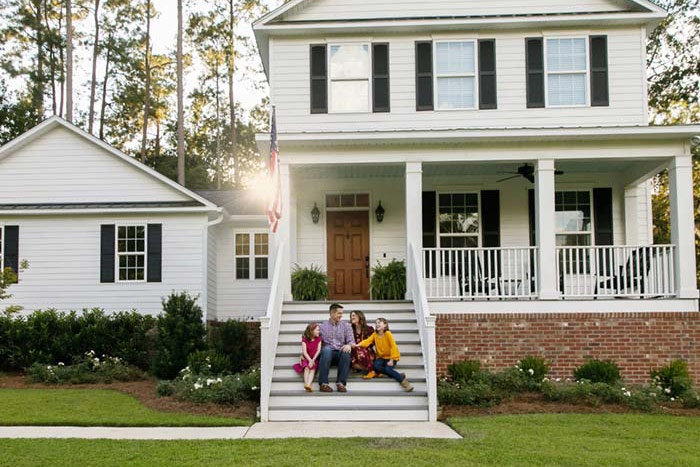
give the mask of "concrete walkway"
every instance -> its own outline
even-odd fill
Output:
[[[226,439],[268,439],[299,438],[301,433],[306,438],[345,438],[356,437],[379,438],[412,438],[461,439],[460,435],[446,425],[438,422],[270,422],[257,423],[250,427],[80,427],[38,426],[34,427],[20,426],[15,427],[7,426],[0,427],[0,438],[69,438],[92,439],[137,440],[203,440]]]

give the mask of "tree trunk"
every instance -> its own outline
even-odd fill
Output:
[[[216,171],[217,187],[220,191],[222,184],[222,166],[221,162],[220,137],[221,130],[220,117],[220,85],[219,64],[217,59],[216,67],[215,86],[216,97],[215,95],[215,103],[216,107],[215,111],[216,123],[216,145],[215,149],[216,153],[216,161],[217,166]]]
[[[99,48],[99,31],[100,33],[99,14],[100,0],[94,0],[94,16],[95,28],[93,42],[92,65],[90,96],[88,120],[88,132],[92,134],[94,126],[94,112],[96,93],[97,63]]]
[[[112,39],[109,35],[107,42],[107,52],[105,60],[105,69],[102,90],[102,94],[100,114],[100,121],[99,138],[104,141],[104,123],[107,99],[108,82],[109,74],[109,70],[111,55]]]
[[[43,72],[44,58],[44,44],[42,16],[42,5],[40,0],[34,0],[35,14],[36,41],[37,53],[36,73],[32,85],[32,106],[36,111],[39,119],[43,118],[44,110],[43,104],[44,92],[44,76]]]
[[[73,51],[72,8],[72,0],[66,0],[66,118],[69,122],[73,123]]]
[[[145,59],[144,66],[145,70],[144,108],[141,146],[140,157],[141,162],[145,162],[146,158],[147,138],[147,133],[150,109],[150,91],[151,80],[150,57],[150,31],[151,9],[151,0],[147,0],[146,3],[147,10],[146,15],[146,40]]]
[[[52,111],[53,115],[57,115],[56,85],[56,66],[54,48],[54,42],[50,34],[48,42],[47,40],[49,56],[49,65],[51,86],[52,98]],[[43,18],[45,31],[50,33],[51,29],[48,14],[49,6],[48,8],[47,0],[43,0]],[[61,104],[58,108],[58,114],[62,116],[62,101]],[[59,32],[61,26],[59,21]]]
[[[183,66],[183,0],[178,0],[178,21],[177,44],[177,56],[176,60],[177,64],[177,155],[178,161],[177,165],[178,183],[184,186],[186,181],[185,176],[185,153],[184,130],[184,89]]]
[[[233,161],[234,173],[234,182],[237,187],[240,185],[241,179],[239,167],[240,167],[237,152],[237,140],[234,89],[235,59],[235,28],[234,5],[234,0],[229,0],[229,25],[230,29],[229,44],[228,82],[229,90],[228,97],[229,101],[230,123],[230,131],[231,157]]]

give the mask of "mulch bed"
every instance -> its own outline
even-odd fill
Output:
[[[166,412],[173,412],[226,417],[232,417],[242,419],[253,419],[256,414],[256,404],[252,402],[243,402],[236,406],[220,405],[211,403],[203,404],[197,404],[178,400],[173,397],[159,397],[156,392],[158,380],[150,378],[146,380],[129,382],[116,382],[108,384],[49,385],[28,383],[26,377],[19,375],[5,375],[0,377],[0,389],[100,389],[115,390],[127,394],[136,398],[145,406],[151,409]]]

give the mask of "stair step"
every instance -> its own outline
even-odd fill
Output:
[[[390,323],[397,319],[415,319],[416,315],[415,310],[396,310],[368,311],[363,310],[368,323],[372,324],[378,317],[385,317]],[[282,310],[282,318],[301,319],[307,320],[307,322],[316,322],[320,323],[329,319],[329,315],[327,311],[293,310]],[[350,312],[345,311],[343,320],[349,322]]]
[[[349,301],[345,302],[339,302],[344,308],[346,312],[356,309],[362,310],[363,312],[370,311],[401,310],[414,310],[413,302],[409,301]],[[330,305],[335,302],[325,301],[327,302],[298,302],[291,301],[283,303],[283,311],[294,310],[321,311],[328,313]]]
[[[276,408],[270,407],[268,417],[270,421],[303,421],[307,420],[324,421],[427,421],[429,416],[427,406],[422,408],[414,407],[400,409],[382,410],[361,408],[354,410],[319,411],[312,407],[305,407],[301,409],[297,407],[289,408]]]
[[[295,351],[287,352],[289,351],[280,351],[278,347],[278,351],[276,354],[277,357],[300,357],[300,348]],[[422,357],[423,353],[420,351],[401,351],[400,353],[402,360],[404,356],[405,357],[414,356],[418,357]]]
[[[283,355],[287,356],[291,355],[295,355],[299,356],[301,352],[300,338],[292,343],[279,343],[277,349],[277,355],[279,356]],[[422,355],[422,349],[420,344],[407,344],[403,345],[400,345],[399,349],[402,356],[417,355]]]
[[[404,411],[406,407],[415,408],[421,408],[427,405],[427,396],[405,394],[401,396],[389,393],[384,396],[367,396],[359,395],[351,396],[352,392],[340,393],[334,391],[333,393],[299,393],[287,396],[271,396],[269,400],[270,407],[288,407],[292,408],[321,407],[325,410],[352,410],[356,406],[368,407],[372,410],[392,409],[398,407]]]
[[[281,324],[308,324],[308,320],[304,318],[288,318],[283,315],[282,317]],[[402,318],[395,318],[390,321],[390,325],[396,323],[417,323],[415,316],[411,318],[410,317]]]
[[[421,391],[415,390],[411,392],[406,392],[396,383],[397,391],[365,390],[357,391],[349,391],[346,393],[337,393],[334,389],[334,393],[324,393],[317,390],[311,393],[305,392],[303,387],[296,390],[272,390],[270,394],[271,397],[297,397],[301,396],[306,397],[328,397],[334,394],[341,396],[360,397],[372,397],[385,398],[417,396],[420,397],[427,397],[427,391]]]
[[[399,339],[397,338],[416,335],[420,334],[417,328],[413,329],[405,329],[391,330],[392,334],[396,337],[397,341]],[[280,335],[301,335],[303,329],[298,330],[279,330]]]
[[[395,341],[400,351],[404,345],[420,345],[420,338],[418,332],[413,333],[415,334],[407,334],[405,335],[399,334],[395,336]],[[287,345],[292,344],[297,345],[300,349],[301,336],[301,332],[290,332],[280,333],[278,343],[278,345]]]
[[[348,386],[352,384],[366,383],[369,384],[378,384],[382,382],[388,381],[393,383],[394,381],[389,378],[376,378],[371,380],[367,380],[363,379],[361,374],[355,373],[351,373],[348,378]],[[302,381],[300,374],[292,377],[272,377],[272,383],[285,383],[292,382],[297,383]],[[420,377],[422,378],[411,379],[411,383],[425,383],[426,381],[425,377]]]
[[[362,391],[362,392],[371,391],[381,391],[402,392],[402,389],[397,382],[392,379],[386,378],[368,380],[355,380],[349,379],[347,386],[349,392]],[[273,379],[271,387],[273,391],[287,391],[304,392],[302,379],[300,376],[291,381],[286,382],[279,379]],[[427,391],[427,385],[424,378],[412,379],[408,378],[414,389],[414,393]],[[314,391],[318,391],[318,385],[315,381],[312,386]]]
[[[407,321],[397,322],[389,321],[390,329],[393,334],[403,331],[413,331],[418,332],[418,326],[414,319],[413,322],[405,322]],[[292,331],[301,335],[304,331],[308,323],[314,321],[308,321],[304,320],[303,322],[282,322],[280,328],[280,332]]]
[[[426,378],[426,374],[423,365],[412,365],[408,367],[406,365],[397,367],[397,372],[406,373],[407,377],[412,381]],[[277,380],[279,378],[296,378],[297,381],[301,381],[302,376],[296,373],[296,371],[290,366],[275,366],[273,373],[273,380]],[[334,366],[329,373],[329,382],[334,383],[337,376],[337,370]]]
[[[422,354],[418,356],[408,356],[402,353],[400,362],[397,367],[405,368],[410,365],[421,365],[422,367],[423,361]],[[278,354],[275,358],[275,366],[291,366],[299,362],[299,354],[298,352],[292,356],[281,356]]]

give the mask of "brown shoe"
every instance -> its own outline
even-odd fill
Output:
[[[408,380],[405,375],[406,374],[402,374],[404,377],[401,383],[400,384],[404,389],[406,392],[410,392],[413,391],[414,388],[410,384]]]
[[[332,393],[333,391],[329,384],[323,384],[321,385],[320,386],[320,392]]]
[[[346,393],[347,391],[347,389],[345,385],[341,383],[337,383],[336,385],[337,389],[338,392],[342,393]]]

